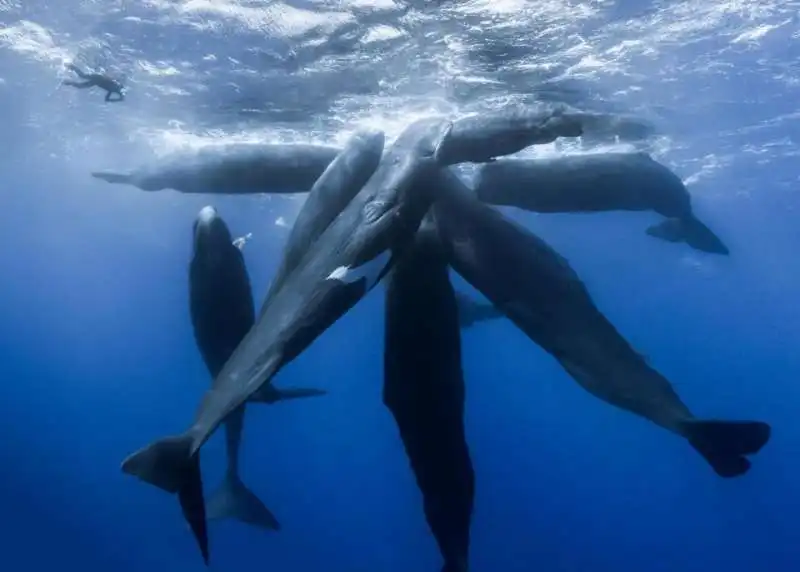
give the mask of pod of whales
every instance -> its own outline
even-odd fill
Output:
[[[224,222],[213,207],[205,207],[196,220],[193,258],[190,268],[190,297],[192,318],[196,339],[213,379],[217,377],[225,363],[255,322],[252,295],[241,249],[245,245],[243,240],[230,241],[231,235]],[[357,132],[313,186],[287,240],[281,265],[272,286],[276,286],[288,272],[296,267],[300,257],[363,186],[378,166],[385,138],[382,132]],[[242,405],[225,420],[228,465],[224,484],[208,501],[207,513],[210,519],[232,517],[263,528],[279,529],[278,521],[255,495],[245,488],[238,476],[238,453],[246,406]],[[279,389],[270,384],[249,399],[270,404],[285,399],[322,395],[323,391],[303,388]],[[196,534],[204,559],[208,561],[207,533],[204,528],[205,517],[195,498],[193,514],[183,513]]]
[[[193,249],[189,272],[190,313],[196,343],[212,379],[216,377],[237,346],[255,322],[254,306],[249,277],[240,248],[233,239],[226,223],[213,207],[206,205],[199,213],[193,225]],[[244,421],[244,404],[225,420],[227,464],[223,485],[208,499],[208,519],[233,518],[266,529],[279,529],[278,521],[262,502],[244,485],[239,475],[239,450]],[[293,398],[322,395],[320,390],[297,388],[289,390],[275,390],[272,402]]]
[[[182,434],[160,439],[129,456],[122,464],[123,471],[170,493],[177,493],[186,514],[186,504],[194,509],[203,504],[198,451],[224,420],[268,384],[279,370],[294,359],[352,307],[389,271],[396,255],[411,241],[430,204],[430,199],[419,182],[435,174],[437,167],[434,157],[436,149],[451,127],[450,123],[439,119],[417,121],[406,129],[383,157],[375,173],[347,206],[324,231],[268,302],[261,315],[226,363],[203,398],[194,421]],[[202,552],[208,554],[208,541],[204,525],[192,526]],[[199,519],[205,515],[196,509],[194,515]]]
[[[672,242],[684,242],[699,251],[727,255],[729,250],[717,236],[693,214],[690,195],[680,178],[666,167],[654,160],[646,152],[628,153],[600,153],[562,156],[543,159],[503,159],[480,166],[476,177],[475,191],[479,199],[494,205],[511,206],[539,213],[590,212],[618,210],[633,211],[653,210],[668,219],[647,229],[648,235]]]
[[[565,259],[535,235],[476,198],[454,174],[445,169],[437,174],[434,211],[441,238],[448,250],[450,265],[465,279],[491,301],[527,336],[546,351],[586,390],[610,404],[641,416],[666,429],[685,438],[706,460],[721,477],[733,477],[745,473],[751,466],[746,456],[758,452],[769,439],[770,427],[766,423],[754,421],[734,422],[697,419],[681,400],[667,379],[651,367],[628,343],[597,308],[583,283]]]
[[[185,193],[241,194],[269,192],[274,193],[288,193],[307,192],[339,152],[338,148],[308,144],[230,144],[209,146],[194,153],[183,153],[166,158],[159,164],[138,169],[130,173],[93,172],[92,176],[110,183],[132,185],[146,191],[155,191],[170,189]]]
[[[486,203],[515,206],[541,212],[587,212],[603,210],[653,210],[668,218],[647,233],[714,253],[728,250],[692,213],[688,192],[676,176],[644,154],[603,154],[535,162],[494,159],[560,137],[593,136],[635,138],[649,135],[636,121],[615,123],[613,117],[561,108],[540,111],[515,107],[453,122],[437,119],[420,120],[408,126],[384,155],[384,134],[370,131],[355,133],[342,151],[320,146],[274,145],[221,147],[130,174],[94,173],[96,177],[149,190],[170,188],[184,192],[217,193],[310,192],[284,246],[283,257],[256,318],[244,260],[231,251],[231,234],[212,207],[198,215],[190,280],[194,333],[213,380],[192,423],[183,433],[157,440],[126,458],[122,471],[176,495],[207,564],[210,555],[198,451],[222,423],[226,426],[228,463],[224,485],[208,499],[208,517],[231,516],[263,528],[278,528],[277,520],[238,478],[238,455],[245,404],[321,394],[315,390],[277,389],[272,378],[306,349],[387,275],[383,400],[395,420],[423,500],[424,513],[444,560],[443,572],[467,572],[475,477],[463,429],[464,390],[459,329],[504,316],[559,362],[581,386],[604,401],[645,418],[686,439],[722,477],[735,477],[751,468],[747,456],[758,452],[771,436],[766,423],[696,419],[665,378],[648,365],[595,306],[588,291],[565,259],[532,233],[515,224]],[[463,162],[482,162],[474,194],[446,167]],[[452,289],[448,264],[491,302],[482,304]]]
[[[443,572],[467,572],[470,526],[474,493],[474,473],[465,436],[463,419],[465,395],[461,358],[459,315],[455,293],[450,282],[448,264],[436,230],[428,216],[418,232],[412,247],[398,262],[389,276],[386,294],[383,402],[393,415],[423,499],[424,514],[445,562]]]
[[[165,158],[156,165],[140,168],[128,173],[104,171],[92,172],[92,176],[110,183],[132,185],[148,192],[170,189],[185,193],[245,194],[256,193],[295,193],[308,191],[339,151],[329,146],[305,144],[229,144],[208,146],[192,153],[182,153]],[[602,125],[606,131],[614,122],[614,116],[581,112],[561,106],[546,108],[522,106],[509,107],[456,120],[450,133],[437,150],[437,159],[443,166],[466,162],[486,162],[500,156],[512,154],[532,145],[552,142],[560,137],[579,137],[587,128],[597,130]]]

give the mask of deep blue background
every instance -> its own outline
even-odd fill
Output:
[[[744,478],[722,481],[685,442],[640,419],[616,410],[585,393],[547,356],[505,320],[480,325],[464,333],[468,433],[477,479],[472,551],[473,571],[791,571],[800,569],[796,516],[800,508],[800,353],[798,174],[797,82],[785,81],[798,62],[797,22],[777,14],[722,18],[706,37],[672,46],[665,40],[654,60],[627,60],[629,79],[612,73],[598,82],[608,94],[635,80],[642,89],[627,96],[626,106],[661,110],[662,129],[674,143],[659,157],[690,181],[697,213],[728,242],[730,258],[708,256],[643,235],[654,214],[628,214],[539,216],[507,210],[567,256],[611,320],[672,382],[699,416],[764,419],[773,425],[773,437]],[[283,197],[201,197],[110,186],[87,177],[90,170],[143,163],[153,156],[144,140],[164,142],[152,133],[177,130],[165,118],[181,113],[183,131],[208,121],[208,108],[156,96],[152,85],[181,85],[181,75],[139,81],[123,105],[104,105],[100,93],[57,90],[57,64],[79,39],[114,32],[158,60],[184,52],[196,60],[215,47],[189,42],[197,31],[176,25],[152,33],[152,25],[121,20],[77,24],[90,2],[73,9],[33,2],[16,12],[0,12],[0,146],[0,365],[0,552],[8,570],[201,570],[200,558],[173,498],[120,473],[123,457],[158,436],[175,432],[188,422],[209,379],[192,340],[186,295],[191,222],[202,205],[215,204],[236,235],[254,233],[245,250],[257,301],[264,295],[288,229],[273,223],[279,215],[290,221],[299,203]],[[211,525],[213,570],[307,570],[380,571],[438,570],[439,561],[396,430],[381,401],[383,287],[379,287],[278,377],[278,384],[315,385],[331,391],[325,398],[248,409],[241,475],[284,524],[281,533],[268,534],[231,521]],[[54,30],[27,52],[8,30],[19,30],[19,17]],[[203,451],[206,489],[215,487],[221,475],[222,446],[218,436]],[[730,42],[747,27],[783,23],[760,43]],[[187,92],[203,84],[207,101],[222,78],[202,74],[184,82]],[[253,37],[242,32],[219,42],[233,53]],[[609,21],[639,12],[619,2],[607,11]],[[687,3],[701,20],[708,3]],[[264,100],[280,96],[266,85],[257,94]]]

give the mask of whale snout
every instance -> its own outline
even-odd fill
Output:
[[[194,223],[194,246],[195,252],[208,248],[212,248],[216,245],[228,245],[232,244],[232,236],[227,225],[218,212],[215,207],[209,205],[202,208],[199,212]]]
[[[370,129],[363,129],[356,132],[353,137],[359,142],[359,144],[367,148],[378,148],[383,149],[385,142],[385,133],[377,129],[368,128]]]
[[[197,219],[199,225],[204,224],[211,224],[215,222],[219,217],[218,213],[215,207],[209,205],[204,207],[200,210],[198,214]]]

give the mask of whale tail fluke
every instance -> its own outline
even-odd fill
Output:
[[[648,228],[646,233],[651,236],[671,242],[684,242],[693,248],[697,250],[714,254],[729,255],[729,250],[717,235],[695,217],[670,218]]]
[[[258,391],[249,398],[251,402],[272,404],[280,401],[325,395],[328,391],[311,388],[290,388],[280,389],[274,386],[270,383],[265,385]]]
[[[213,520],[231,518],[261,528],[272,530],[280,530],[280,525],[276,518],[257,496],[245,486],[238,476],[228,474],[220,488],[211,495],[208,501],[208,519]]]
[[[123,471],[165,491],[173,494],[177,493],[183,485],[189,481],[195,468],[194,458],[191,454],[192,440],[191,435],[185,435],[171,436],[155,441],[127,457],[122,464]]]
[[[198,453],[191,458],[190,476],[178,492],[179,501],[184,518],[189,525],[203,558],[205,564],[209,565],[209,545],[206,512]]]
[[[728,478],[742,475],[750,469],[751,463],[745,456],[757,453],[769,440],[771,433],[771,428],[767,423],[755,421],[726,421],[692,420],[683,423],[682,429],[689,442],[706,460],[719,476]]]
[[[192,455],[193,438],[189,433],[177,436],[169,437],[156,441],[127,457],[122,464],[123,472],[134,476],[167,492],[178,495],[182,511],[191,528],[206,564],[209,562],[209,552],[205,508],[199,458],[199,454]]]
[[[130,184],[132,176],[130,174],[110,172],[91,172],[92,177],[100,179],[110,183],[121,184]]]

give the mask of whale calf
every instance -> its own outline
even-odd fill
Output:
[[[129,173],[93,172],[92,176],[110,183],[127,184],[146,191],[155,191],[170,189],[185,193],[241,194],[260,193],[290,193],[307,192],[340,151],[335,147],[307,144],[231,144],[210,146],[193,153],[184,153],[169,157],[153,166],[139,168]]]
[[[438,174],[436,200],[433,209],[440,235],[447,249],[451,267],[491,301],[525,334],[557,360],[570,376],[589,392],[610,404],[643,417],[664,428],[687,439],[721,477],[733,477],[749,471],[750,463],[746,456],[758,452],[770,438],[770,425],[756,421],[723,421],[697,419],[681,400],[668,380],[653,368],[630,345],[597,308],[583,283],[565,259],[538,237],[476,198],[452,172],[444,168]]]
[[[236,244],[225,221],[212,206],[206,206],[199,213],[193,225],[193,246],[189,272],[190,312],[194,335],[200,353],[213,379],[218,375],[225,363],[256,320],[249,277],[240,246]],[[227,464],[223,485],[207,500],[208,519],[233,518],[249,524],[268,529],[279,529],[278,521],[262,502],[243,483],[239,475],[239,452],[246,406],[242,405],[225,420]],[[273,391],[271,402],[295,398],[322,395],[323,391],[313,389],[296,388]]]
[[[717,236],[693,214],[690,195],[680,178],[668,168],[644,152],[623,153],[615,152],[560,156],[543,159],[502,159],[480,166],[475,179],[475,192],[482,201],[495,205],[510,206],[541,213],[592,212],[617,210],[634,211],[653,210],[668,219],[648,228],[646,234],[672,242],[684,242],[696,249],[704,252],[727,255],[730,251]]]
[[[466,572],[474,494],[474,473],[464,431],[464,411],[465,391],[461,360],[459,313],[456,296],[450,281],[448,263],[435,228],[427,216],[418,232],[413,246],[397,263],[389,276],[386,293],[383,401],[394,417],[418,486],[422,494],[424,513],[445,562],[443,572]]]
[[[321,235],[280,287],[225,365],[202,400],[194,420],[182,434],[160,439],[127,457],[122,464],[122,470],[170,493],[177,493],[182,504],[203,504],[196,494],[201,487],[198,461],[200,448],[228,416],[268,384],[279,370],[298,356],[363,297],[390,270],[396,255],[411,241],[431,202],[425,186],[418,183],[436,173],[438,166],[434,158],[436,148],[451,127],[449,122],[438,120],[420,120],[408,126],[382,158],[377,169],[367,183]],[[207,537],[195,534],[202,552],[208,553]]]

